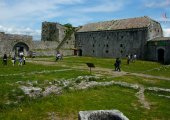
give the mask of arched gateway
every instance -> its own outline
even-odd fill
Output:
[[[13,53],[14,51],[15,55],[19,55],[21,52],[25,55],[27,55],[29,50],[29,48],[27,44],[23,42],[19,42],[15,44],[13,48]]]

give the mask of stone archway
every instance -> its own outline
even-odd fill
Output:
[[[22,42],[20,42],[16,43],[13,47],[13,52],[16,53],[14,54],[18,56],[21,52],[25,55],[27,56],[29,49],[28,45],[26,43]]]
[[[158,60],[158,62],[163,63],[164,63],[164,60],[165,50],[161,48],[157,50]]]

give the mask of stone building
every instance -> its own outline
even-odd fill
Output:
[[[66,34],[68,29],[68,28],[58,23],[52,22],[43,22],[42,25],[42,31],[41,38],[41,42],[37,42],[36,41],[35,46],[36,44],[35,49],[40,48],[42,48],[42,46],[46,45],[45,48],[45,49],[43,48],[41,52],[40,52],[41,54],[44,49],[46,51],[42,53],[47,54],[49,55],[51,52],[54,56],[54,52],[55,53],[58,51],[62,52],[63,55],[73,55],[74,51],[73,50],[75,46],[75,42],[74,31],[72,34],[68,35]]]
[[[134,18],[118,20],[109,21],[96,23],[92,23],[85,25],[79,29],[75,35],[76,41],[76,48],[79,49],[79,54],[85,56],[106,57],[115,57],[113,58],[120,57],[126,57],[126,55],[131,54],[135,54],[137,55],[139,59],[147,59],[146,53],[146,48],[147,42],[155,38],[159,37],[163,37],[163,32],[160,23],[157,22],[153,20],[148,17],[140,17],[138,18]]]
[[[166,64],[170,64],[170,37],[157,37],[159,38],[155,38],[147,42],[146,51],[146,60],[155,61],[156,61]]]
[[[42,32],[41,36],[42,34],[41,39],[43,41],[53,41],[60,42],[65,36],[65,32],[66,28],[62,25],[58,24],[60,23],[50,22],[46,22],[46,21],[42,23]]]
[[[34,41],[32,40],[32,36],[23,35],[5,34],[4,32],[0,32],[0,56],[3,56],[3,54],[11,55],[15,54],[17,55],[21,52],[23,52],[26,56],[31,55],[29,54],[33,52],[36,53],[36,56],[55,56],[58,51],[60,51],[64,56],[69,55],[73,55],[74,52],[73,49],[75,45],[75,40],[74,33],[73,33],[69,36],[66,37],[66,33],[64,32],[68,29],[58,23],[47,22],[43,22],[42,25],[42,37],[41,35],[42,40],[40,41]]]
[[[18,54],[21,52],[24,52],[26,56],[27,54],[28,56],[29,51],[34,48],[32,47],[34,46],[32,40],[32,36],[22,35],[6,34],[4,32],[0,32],[0,56],[1,56],[5,53],[9,55]]]

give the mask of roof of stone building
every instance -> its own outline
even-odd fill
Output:
[[[128,29],[137,28],[141,28],[148,27],[150,25],[151,21],[155,21],[150,18],[146,16],[143,17],[132,18],[124,19],[117,20],[107,21],[95,23],[90,23],[85,25],[80,28],[77,32],[82,32],[95,31],[110,30]]]
[[[149,41],[165,41],[169,40],[170,42],[170,37],[159,37],[155,38]]]

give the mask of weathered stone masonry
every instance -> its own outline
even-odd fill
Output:
[[[82,54],[85,56],[108,57],[124,57],[129,54],[132,53],[134,53],[138,55],[138,57],[143,58],[144,58],[144,44],[146,44],[147,38],[147,29],[145,28],[141,28],[143,29],[137,29],[119,30],[102,31],[86,32],[76,33],[76,44],[78,48],[82,50]]]
[[[76,47],[82,52],[81,54],[85,56],[108,57],[126,57],[126,55],[131,54],[137,54],[138,58],[141,59],[146,59],[146,49],[147,41],[151,40],[154,38],[163,36],[161,25],[157,22],[153,20],[148,17],[141,17],[139,18],[134,18],[126,19],[111,21],[102,22],[96,23],[92,23],[85,25],[77,32],[75,36],[76,38]]]
[[[29,50],[31,50],[33,48],[32,37],[33,36],[21,35],[5,34],[4,32],[0,32],[0,56],[1,56],[5,53],[9,55],[15,54],[16,52],[16,54],[20,51],[26,52],[24,53],[27,55]]]

